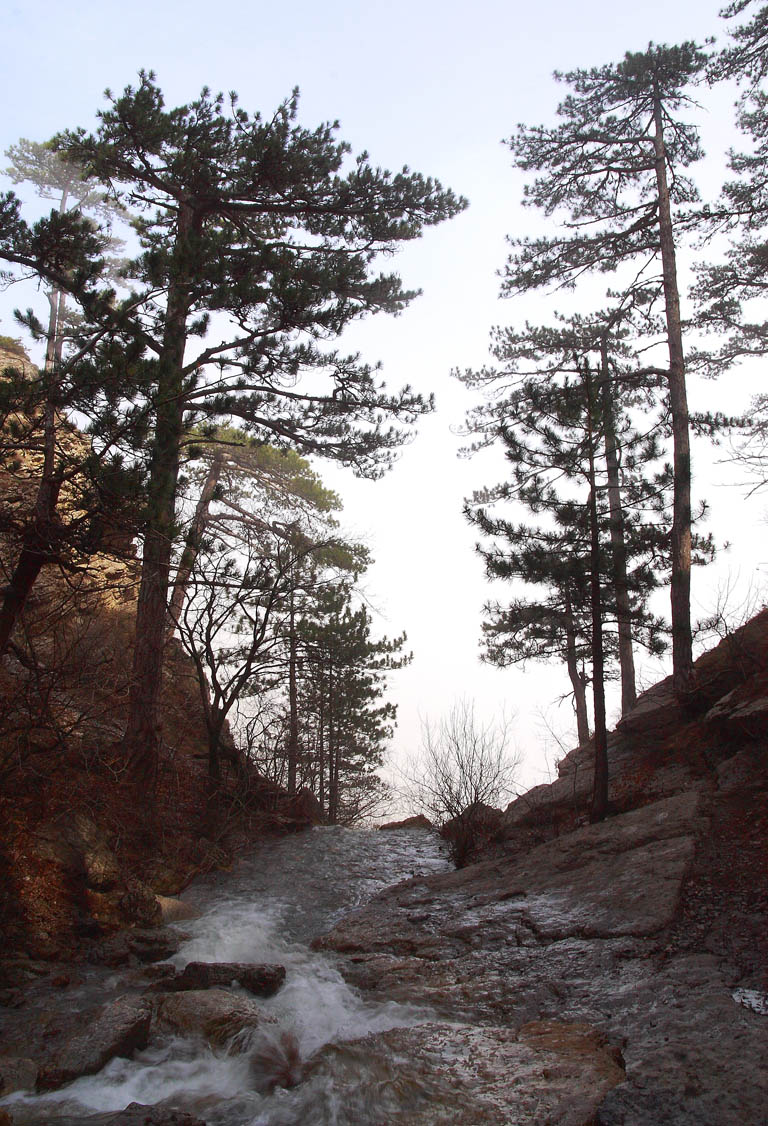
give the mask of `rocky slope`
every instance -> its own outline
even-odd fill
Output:
[[[167,646],[162,705],[164,728],[156,792],[151,796],[124,781],[125,758],[120,745],[125,719],[139,574],[130,529],[102,528],[99,552],[75,554],[42,568],[0,668],[0,990],[17,986],[20,970],[6,971],[5,960],[69,959],[96,950],[102,939],[121,927],[157,924],[163,912],[158,896],[174,894],[197,872],[227,865],[238,842],[265,828],[312,823],[312,810],[286,806],[278,792],[247,768],[231,743],[221,786],[212,789],[207,777],[207,747],[203,709],[195,670],[175,640]],[[18,454],[10,441],[0,457],[0,574],[10,575],[34,502],[40,470],[39,438],[32,419],[24,418]],[[62,488],[59,505],[62,524],[78,523],[78,481],[74,478]],[[62,424],[60,437],[74,463],[88,453],[88,440],[73,427]],[[25,357],[0,344],[0,369],[13,365],[32,378],[36,370]]]
[[[431,1004],[441,1019],[436,1024],[384,1034],[382,1044],[431,1071],[436,1088],[448,1086],[456,1094],[450,1118],[420,1111],[412,1122],[567,1124],[573,1126],[757,1126],[768,1122],[768,760],[766,749],[768,616],[765,612],[697,664],[698,686],[686,714],[673,701],[667,683],[646,694],[610,740],[611,797],[616,814],[598,826],[584,823],[591,784],[589,746],[567,755],[556,781],[520,798],[507,809],[494,857],[453,874],[420,878],[394,888],[317,941],[321,948],[338,952],[347,978],[374,994]]]

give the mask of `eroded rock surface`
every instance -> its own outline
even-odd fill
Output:
[[[685,880],[711,822],[707,798],[697,791],[681,793],[536,846],[516,860],[513,854],[449,874],[414,879],[386,892],[317,942],[318,947],[338,952],[346,977],[376,995],[429,1004],[443,1017],[464,1024],[454,1050],[440,1030],[441,1048],[430,1055],[428,1031],[423,1028],[384,1034],[431,1068],[438,1088],[451,1073],[458,1099],[455,1119],[431,1117],[425,1108],[413,1122],[500,1122],[619,1126],[740,1126],[745,1122],[768,1122],[768,1074],[759,1062],[768,1059],[768,1020],[733,1000],[741,969],[706,950],[687,951],[671,940]],[[544,1062],[546,1035],[575,1026],[591,1029],[611,1061],[602,1087],[589,1069]],[[527,1098],[532,1087],[548,1094]],[[524,1029],[541,1028],[538,1040]],[[474,1089],[480,1102],[467,1102]]]
[[[434,1023],[380,1033],[355,1043],[328,1046],[317,1070],[326,1066],[345,1079],[345,1098],[333,1120],[340,1126],[351,1126],[361,1121],[408,1126],[498,1126],[524,1123],[577,1126],[593,1121],[596,1108],[606,1093],[625,1079],[620,1054],[609,1045],[602,1034],[585,1024],[546,1021],[528,1025],[516,1031],[505,1027]],[[370,1057],[378,1061],[371,1074]],[[371,1118],[371,1107],[376,1106],[377,1115]]]

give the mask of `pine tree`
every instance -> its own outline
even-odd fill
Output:
[[[305,536],[312,532],[317,539],[328,536],[335,523],[332,512],[341,508],[339,496],[325,487],[306,459],[290,450],[281,450],[248,437],[244,431],[230,426],[218,426],[191,434],[187,454],[186,476],[194,481],[189,491],[195,494],[194,512],[186,528],[183,549],[178,561],[169,605],[168,628],[170,637],[182,612],[189,578],[204,536],[210,531],[223,533],[245,521],[289,538],[301,522]]]
[[[332,512],[340,506],[338,497],[324,486],[307,461],[296,454],[247,441],[242,432],[224,427],[207,434],[201,447],[197,441],[191,449],[197,463],[202,462],[202,485],[178,564],[168,624],[170,634],[178,630],[180,641],[196,665],[209,739],[209,774],[217,780],[225,724],[241,699],[273,689],[287,673],[291,699],[295,696],[295,640],[292,622],[300,592],[317,582],[318,570],[342,563],[350,569],[363,561],[358,552],[337,540]],[[297,747],[288,736],[288,790],[295,793]],[[292,735],[298,723],[292,706],[290,728]]]
[[[690,87],[703,77],[708,58],[693,42],[671,47],[650,45],[644,53],[628,53],[620,63],[555,76],[573,88],[557,109],[561,122],[555,126],[522,127],[509,142],[519,168],[539,175],[526,189],[526,203],[541,208],[546,215],[566,214],[566,230],[561,236],[518,240],[506,270],[504,286],[507,296],[547,284],[573,285],[587,271],[609,272],[631,261],[645,289],[655,283],[663,300],[669,361],[667,376],[673,434],[674,493],[671,562],[671,587],[674,682],[678,693],[687,690],[693,666],[690,617],[691,495],[690,440],[681,315],[676,262],[677,243],[701,218],[693,207],[699,197],[684,170],[702,155],[696,129],[680,117],[679,110],[691,104]]]
[[[314,730],[314,765],[315,791],[332,824],[358,821],[379,791],[375,771],[382,763],[386,743],[392,736],[397,707],[385,699],[387,673],[405,666],[412,658],[402,652],[406,639],[404,634],[393,639],[372,637],[370,616],[364,605],[354,606],[351,586],[345,582],[320,590],[313,613],[302,620],[298,627],[305,648],[307,671],[302,711],[306,720],[312,719]]]
[[[326,124],[310,131],[296,124],[296,92],[269,117],[249,116],[231,96],[229,109],[205,88],[195,102],[168,111],[152,74],[142,73],[138,85],[109,100],[96,133],[67,132],[58,139],[62,151],[108,185],[114,198],[134,213],[143,251],[126,272],[134,278],[133,322],[152,359],[151,407],[154,425],[129,718],[124,741],[134,776],[152,779],[157,765],[158,706],[171,551],[176,532],[176,499],[181,450],[189,424],[235,418],[258,440],[332,458],[373,477],[382,471],[403,435],[385,420],[408,424],[431,406],[407,388],[393,394],[383,389],[370,365],[321,347],[359,317],[379,311],[399,313],[416,294],[403,289],[398,276],[372,273],[375,258],[463,209],[465,203],[436,182],[406,170],[394,175],[371,166],[365,153],[347,166],[348,146],[335,140],[336,125]]]
[[[500,440],[511,468],[510,480],[477,495],[466,512],[483,533],[497,542],[495,548],[480,547],[490,577],[519,580],[547,592],[545,596],[489,606],[485,627],[488,658],[500,664],[557,654],[566,662],[574,694],[580,743],[588,736],[582,659],[590,662],[595,722],[596,778],[592,817],[604,817],[607,806],[607,742],[604,688],[606,657],[618,653],[625,707],[634,702],[634,664],[625,657],[635,637],[658,653],[661,643],[659,622],[648,612],[647,599],[658,583],[654,557],[665,554],[666,531],[658,497],[664,481],[648,470],[659,453],[653,433],[638,434],[627,415],[627,405],[637,400],[642,383],[610,357],[611,349],[626,357],[628,349],[614,323],[617,340],[611,339],[610,320],[603,315],[591,319],[578,317],[553,329],[527,326],[524,332],[496,331],[494,356],[504,367],[461,376],[469,385],[492,385],[491,401],[470,413],[469,430],[481,436],[478,445]],[[545,524],[516,524],[494,513],[495,504],[512,501],[521,503]],[[603,622],[610,616],[617,620],[616,637],[606,638]],[[618,472],[619,450],[625,467]]]

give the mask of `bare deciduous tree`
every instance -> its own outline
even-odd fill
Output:
[[[421,756],[406,778],[406,793],[410,804],[436,824],[448,829],[451,857],[459,868],[469,863],[489,837],[492,821],[488,810],[509,800],[514,793],[514,776],[519,764],[519,756],[510,751],[506,721],[484,724],[476,717],[474,704],[465,698],[454,704],[449,713],[434,727],[428,720],[423,726]]]

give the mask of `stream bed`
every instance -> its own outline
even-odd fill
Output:
[[[294,1123],[335,1124],[380,1122],[383,1104],[391,1106],[386,1120],[408,1120],[408,1101],[428,1095],[415,1089],[398,1090],[397,1067],[363,1039],[369,1034],[420,1024],[432,1018],[428,1009],[366,999],[345,983],[330,956],[312,951],[310,941],[385,888],[413,876],[450,868],[443,844],[435,834],[418,830],[380,831],[322,828],[289,837],[265,840],[227,873],[214,873],[195,882],[182,896],[200,915],[176,925],[187,936],[172,961],[179,970],[190,962],[278,963],[286,967],[286,982],[273,998],[257,1002],[271,1020],[244,1040],[241,1035],[215,1049],[198,1039],[154,1031],[148,1047],[130,1059],[114,1059],[96,1075],[82,1078],[46,1095],[16,1094],[0,1102],[12,1113],[14,1124],[66,1121],[71,1124],[100,1113],[120,1111],[132,1102],[186,1111],[215,1126],[290,1126]],[[93,970],[70,996],[73,1007],[85,1007],[138,989],[129,971]]]

